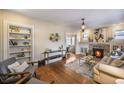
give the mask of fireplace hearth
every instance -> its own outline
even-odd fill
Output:
[[[104,49],[94,48],[93,49],[93,56],[95,56],[97,58],[103,58],[104,54]]]

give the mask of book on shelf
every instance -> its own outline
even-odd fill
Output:
[[[14,47],[14,42],[11,40],[9,40],[9,45],[13,45]]]

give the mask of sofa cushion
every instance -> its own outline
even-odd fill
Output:
[[[113,66],[103,64],[99,64],[99,68],[98,69],[103,72],[110,75],[121,78],[124,78],[124,70]]]
[[[116,59],[112,61],[110,65],[113,66],[119,67],[120,66],[124,64],[122,61],[123,60],[117,59]]]
[[[107,64],[107,65],[111,63],[113,59],[110,57],[104,56],[100,61],[100,63]]]

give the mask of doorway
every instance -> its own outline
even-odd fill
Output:
[[[65,42],[66,40],[66,48],[69,47],[70,47],[70,51],[74,53],[76,52],[76,35],[67,35],[66,38]]]

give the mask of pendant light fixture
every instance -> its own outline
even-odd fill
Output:
[[[85,30],[85,25],[84,20],[86,19],[82,18],[81,21],[82,19],[81,31],[84,32]]]

